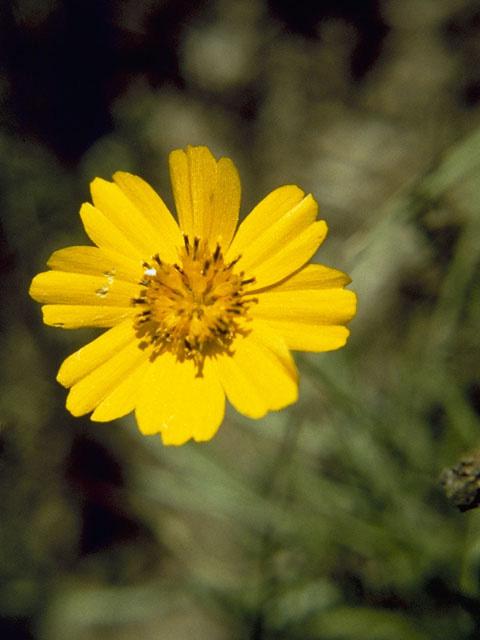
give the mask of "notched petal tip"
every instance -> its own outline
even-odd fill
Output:
[[[107,189],[112,184],[111,182],[100,177],[95,177],[90,183],[90,192],[92,196],[92,199],[94,199],[94,193],[99,189],[103,189],[106,185]]]
[[[347,290],[350,291],[353,297],[352,298],[352,304],[354,308],[352,319],[354,318],[357,312],[358,308],[358,296],[356,292],[355,291]]]
[[[163,446],[181,446],[185,444],[193,439],[192,435],[177,437],[176,438],[176,434],[172,434],[165,430],[161,430],[158,432],[162,440]]]
[[[66,388],[68,388],[72,385],[69,382],[68,378],[65,376],[64,371],[63,362],[58,372],[56,377],[56,381],[61,385]]]
[[[81,417],[89,413],[93,409],[86,409],[76,402],[76,399],[72,395],[72,391],[71,389],[67,397],[66,404],[66,409],[70,412],[72,416],[77,417]]]
[[[168,158],[170,166],[171,164],[176,162],[177,161],[183,161],[181,160],[187,156],[186,152],[182,149],[177,149],[170,152]]]
[[[123,178],[129,179],[133,177],[133,178],[137,178],[136,174],[132,174],[131,172],[123,171],[120,170],[113,173],[112,177],[114,182]]]
[[[215,160],[215,159],[210,149],[210,148],[205,145],[186,145],[186,151],[187,155],[200,154],[204,154],[209,156]]]
[[[342,312],[343,313],[343,317],[341,321],[339,319],[338,324],[345,325],[351,322],[355,317],[357,312],[358,306],[358,298],[357,293],[351,290],[343,288],[344,289],[339,290],[343,297],[343,303],[339,305],[339,313]]]
[[[44,288],[42,282],[45,276],[48,272],[41,272],[34,277],[31,282],[29,288],[28,293],[35,301],[39,302],[43,302]]]
[[[64,327],[63,323],[59,322],[53,321],[49,318],[49,307],[53,306],[51,305],[43,305],[41,308],[43,322],[48,326],[50,326],[58,328],[64,328]]]

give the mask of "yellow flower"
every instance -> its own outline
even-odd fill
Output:
[[[298,393],[297,371],[289,350],[326,351],[343,347],[350,332],[344,325],[355,315],[356,294],[343,288],[351,281],[345,273],[317,264],[305,265],[328,233],[325,221],[316,221],[318,205],[312,197],[293,185],[280,187],[265,197],[236,229],[240,204],[240,181],[234,164],[227,157],[216,161],[206,146],[173,151],[168,160],[179,224],[154,190],[139,177],[119,171],[111,183],[97,178],[91,184],[93,204],[84,203],[79,214],[94,246],[69,247],[54,253],[47,263],[51,270],[35,276],[29,294],[43,306],[44,323],[61,328],[98,327],[110,329],[64,360],[56,379],[70,390],[66,408],[76,417],[92,411],[92,421],[110,421],[134,411],[142,434],[161,433],[164,444],[181,445],[191,438],[200,441],[211,439],[224,417],[225,395],[240,413],[258,419],[271,410],[279,410],[296,401]]]

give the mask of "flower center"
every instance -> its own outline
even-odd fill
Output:
[[[193,358],[198,365],[202,359],[214,346],[227,351],[236,333],[242,330],[239,321],[246,317],[250,304],[256,302],[256,298],[246,297],[244,287],[254,282],[254,278],[244,279],[244,272],[234,273],[233,269],[240,256],[228,264],[224,260],[219,244],[213,253],[209,248],[206,240],[195,237],[193,243],[184,235],[184,247],[180,252],[180,264],[163,263],[158,254],[153,257],[150,263],[144,262],[144,275],[141,281],[142,292],[131,302],[142,309],[135,318],[135,326],[138,336],[143,338],[146,347],[149,343],[154,346],[154,356],[168,349],[177,355],[178,359]]]

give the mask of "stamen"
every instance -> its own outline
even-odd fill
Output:
[[[134,322],[144,345],[152,347],[152,357],[156,357],[167,349],[181,359],[188,358],[193,360],[197,369],[197,375],[201,375],[204,358],[214,348],[228,351],[237,333],[244,330],[244,325],[239,325],[240,318],[248,321],[248,309],[255,299],[245,297],[244,287],[254,282],[255,278],[245,276],[243,270],[235,273],[234,268],[240,256],[226,265],[219,242],[212,253],[206,240],[195,235],[191,244],[188,235],[183,235],[184,248],[180,250],[178,263],[163,263],[158,253],[151,257],[151,262],[143,261],[144,274],[138,285],[144,288],[130,302],[140,308]]]
[[[239,255],[227,265],[225,266],[224,270],[229,270],[240,260],[241,256],[242,255]]]
[[[195,236],[194,240],[194,244],[193,259],[196,260],[197,258],[197,253],[200,241],[200,238],[197,236]]]

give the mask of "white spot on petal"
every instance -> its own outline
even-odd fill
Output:
[[[105,298],[108,293],[109,289],[108,285],[103,287],[95,291],[95,294],[100,297],[103,298]]]
[[[106,277],[109,284],[109,285],[113,284],[115,277],[116,273],[116,269],[114,268],[113,268],[110,270],[105,272],[104,275]]]

